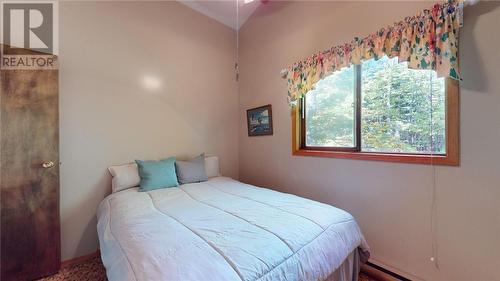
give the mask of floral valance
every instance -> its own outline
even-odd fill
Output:
[[[313,89],[317,82],[335,71],[353,64],[359,64],[363,61],[374,58],[378,59],[387,55],[390,59],[397,56],[400,62],[407,61],[410,69],[434,69],[439,77],[448,77],[459,80],[460,76],[458,57],[458,39],[459,29],[462,24],[462,12],[463,6],[461,0],[451,0],[442,4],[435,4],[431,9],[423,11],[414,16],[409,17],[364,38],[355,38],[349,43],[333,47],[328,50],[321,52],[301,61],[282,71],[282,76],[288,80],[288,102],[293,106],[298,98]]]

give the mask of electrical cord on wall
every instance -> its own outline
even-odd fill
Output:
[[[437,179],[436,167],[434,161],[434,148],[435,150],[434,141],[434,114],[433,109],[434,105],[433,92],[433,76],[431,72],[429,72],[430,86],[430,129],[431,139],[430,154],[431,156],[430,161],[432,174],[431,195],[430,218],[431,244],[432,255],[430,259],[436,269],[439,270],[438,247],[437,210]]]
[[[239,0],[235,0],[236,2],[236,52],[235,71],[235,79],[238,83],[239,79]]]

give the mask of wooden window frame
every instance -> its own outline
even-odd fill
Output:
[[[361,151],[360,142],[356,141],[356,147],[352,148],[328,147],[305,147],[305,119],[301,117],[302,103],[292,108],[292,154],[296,156],[306,156],[366,160],[406,163],[457,166],[460,164],[459,157],[459,82],[447,77],[445,86],[446,96],[446,154],[432,154],[396,153],[369,152]],[[357,78],[356,85],[356,98],[357,102],[356,107],[356,139],[361,139],[361,100],[360,87],[361,79],[359,79],[360,71],[356,71]]]

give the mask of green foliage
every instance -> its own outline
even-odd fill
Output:
[[[361,87],[362,91],[362,118],[361,122],[362,136],[362,151],[421,153],[445,153],[445,88],[444,79],[438,79],[433,70],[409,70],[405,63],[398,63],[397,58],[391,59],[385,57],[377,61],[373,60],[363,63]],[[325,146],[352,147],[356,144],[354,140],[355,130],[355,113],[354,109],[355,83],[354,67],[342,70],[324,79],[318,83],[316,89],[306,94],[306,144],[312,146]]]
[[[354,79],[354,67],[350,67],[337,72],[318,82],[315,90],[310,91],[306,96],[306,143],[310,146],[322,146],[353,147],[355,144],[354,138],[355,130],[355,125],[354,118],[355,114],[354,107],[355,88]]]

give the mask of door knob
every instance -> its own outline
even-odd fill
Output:
[[[54,162],[50,161],[47,161],[42,163],[42,167],[46,169],[51,168],[54,166]]]

